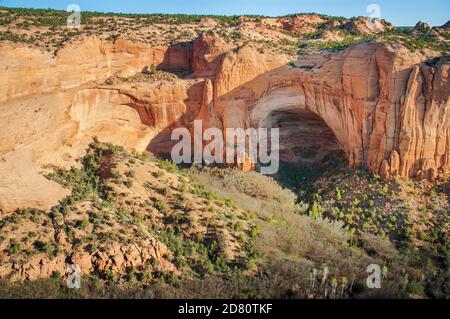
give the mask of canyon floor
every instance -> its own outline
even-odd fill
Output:
[[[397,28],[383,20],[302,14],[274,18],[254,16],[239,17],[82,13],[81,28],[68,28],[66,11],[0,8],[0,203],[0,298],[437,298],[450,298],[449,248],[450,172],[449,24],[435,28],[419,22],[415,28]],[[264,176],[256,168],[198,164],[177,166],[167,158],[174,143],[170,136],[173,128],[193,129],[193,120],[201,120],[205,128],[280,128],[280,169],[276,175]],[[79,265],[82,277],[80,290],[67,288],[67,265]],[[379,265],[382,277],[381,289],[371,289],[366,285],[368,265]]]

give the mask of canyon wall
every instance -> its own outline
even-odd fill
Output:
[[[215,83],[215,110],[221,114],[225,127],[239,127],[243,125],[258,127],[274,112],[291,112],[295,110],[306,110],[320,117],[335,135],[339,145],[345,152],[352,167],[365,166],[385,177],[396,175],[431,179],[447,174],[450,168],[449,156],[450,142],[449,58],[432,59],[418,53],[413,53],[402,47],[393,48],[381,43],[371,43],[354,46],[341,53],[325,56],[311,56],[301,58],[295,67],[285,64],[275,68],[267,67],[267,58],[244,49],[227,54]]]
[[[192,127],[193,120],[202,118],[204,127],[275,127],[281,123],[287,127],[281,132],[288,148],[306,147],[301,140],[311,138],[308,147],[343,150],[352,167],[364,166],[385,177],[397,175],[431,179],[450,173],[450,141],[449,58],[434,59],[432,52],[413,53],[400,46],[396,47],[377,42],[355,45],[341,52],[299,57],[294,64],[285,56],[258,52],[250,47],[234,48],[216,35],[203,35],[190,44],[179,44],[172,47],[152,47],[119,39],[111,43],[91,37],[69,44],[54,56],[22,45],[0,42],[0,110],[1,114],[0,139],[0,211],[7,213],[19,207],[34,207],[48,209],[68,192],[43,176],[57,166],[77,165],[75,159],[83,154],[92,136],[139,151],[169,152],[174,142],[170,141],[171,129],[178,126]],[[153,66],[168,70],[187,69],[193,72],[189,77],[166,80],[108,83],[107,79],[113,76],[130,77]],[[295,161],[299,155],[286,152],[285,159]]]

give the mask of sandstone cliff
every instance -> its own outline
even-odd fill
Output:
[[[354,45],[340,52],[301,57],[293,64],[287,56],[271,53],[260,53],[249,47],[235,48],[217,35],[203,35],[191,44],[157,47],[118,39],[112,43],[91,36],[73,42],[57,52],[56,56],[18,44],[0,42],[0,111],[3,117],[0,132],[0,210],[4,213],[26,206],[48,209],[67,193],[65,189],[41,175],[55,165],[65,167],[75,164],[75,159],[84,153],[91,136],[141,151],[170,152],[170,129],[179,126],[191,127],[192,120],[203,119],[206,127],[282,127],[282,159],[288,161],[318,158],[328,151],[339,149],[344,151],[352,167],[365,166],[386,177],[397,175],[430,179],[450,173],[450,138],[449,59],[427,50],[414,53],[402,47],[376,42]],[[191,76],[162,81],[104,84],[110,76],[130,77],[153,66],[163,69],[187,69],[193,72]],[[312,157],[305,149],[316,151]]]

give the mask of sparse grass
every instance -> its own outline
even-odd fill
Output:
[[[305,49],[314,49],[332,51],[337,51],[345,49],[350,46],[357,43],[366,42],[371,41],[376,39],[376,36],[367,36],[363,37],[348,37],[342,40],[338,41],[331,40],[327,41],[317,42],[306,42],[301,44],[300,48],[304,50]]]
[[[235,170],[218,170],[207,168],[200,170],[194,170],[194,174],[203,185],[207,185],[207,189],[229,197],[239,206],[254,213],[257,217],[256,224],[260,227],[256,248],[266,256],[257,262],[261,265],[268,258],[278,260],[293,260],[304,263],[304,258],[317,267],[325,261],[345,273],[347,278],[352,278],[352,272],[361,267],[373,258],[379,259],[378,264],[390,263],[392,272],[401,273],[404,267],[414,272],[423,272],[416,268],[415,260],[424,258],[405,251],[402,247],[394,247],[388,239],[387,233],[377,232],[368,218],[379,216],[385,213],[386,225],[391,231],[406,238],[411,230],[411,223],[407,221],[405,211],[401,209],[400,218],[388,212],[364,210],[385,203],[394,193],[398,202],[398,189],[393,185],[386,187],[379,177],[362,172],[355,173],[347,170],[348,178],[355,176],[372,181],[375,197],[371,197],[366,188],[350,189],[345,185],[346,178],[339,176],[337,166],[331,165],[327,172],[322,176],[315,173],[315,168],[308,171],[307,177],[295,179],[303,186],[305,181],[314,183],[311,191],[299,193],[309,202],[310,198],[316,204],[305,210],[304,203],[295,204],[295,195],[273,184],[270,178],[252,173],[245,174]],[[443,274],[438,262],[433,265],[433,272],[427,272],[426,281],[431,280],[436,272]],[[273,194],[285,193],[286,199],[274,205]],[[248,180],[255,179],[255,187],[259,187],[265,191],[260,193],[248,185]],[[325,187],[320,183],[329,179],[334,187]],[[389,289],[403,291],[391,281]],[[315,193],[319,184],[327,193]],[[245,176],[246,183],[242,183],[239,175]],[[300,211],[302,215],[313,214],[314,218],[298,215]],[[360,198],[353,196],[364,189]],[[374,231],[375,237],[364,237]],[[254,237],[256,232],[251,229],[250,232]],[[425,284],[417,278],[416,283]],[[423,293],[430,294],[431,289]]]
[[[134,184],[133,180],[129,179],[126,180],[122,183],[128,188],[132,188]]]
[[[299,287],[310,287],[309,272],[295,263],[287,261],[282,263],[276,262],[267,266],[264,272],[258,272],[252,276],[244,276],[240,273],[231,273],[225,278],[221,276],[211,275],[196,279],[182,279],[176,280],[176,285],[171,284],[172,280],[168,275],[161,274],[162,280],[144,288],[140,286],[125,287],[115,284],[105,285],[96,278],[88,277],[83,277],[81,289],[70,289],[56,280],[50,279],[19,283],[13,285],[0,282],[0,298],[29,298],[36,299],[41,298],[88,299],[93,298],[122,299],[135,298],[140,299],[195,298],[213,298],[217,299],[230,298],[240,298],[244,299],[265,298],[283,299],[290,298],[309,298],[308,292]],[[349,283],[338,297],[347,298],[351,295],[357,295],[361,293],[351,291]],[[325,287],[321,287],[318,282],[314,291],[314,298],[324,298]],[[363,286],[363,278],[354,281],[354,286]],[[383,291],[385,297],[394,297],[390,292]],[[404,298],[406,294],[399,294],[394,296]],[[327,289],[332,290],[330,285]],[[303,280],[298,278],[309,278]]]
[[[160,212],[164,214],[167,213],[167,204],[163,201],[158,199],[152,202],[152,206],[154,206]]]
[[[178,167],[176,164],[169,160],[158,160],[157,162],[159,167],[164,170],[168,171],[169,172],[176,172],[178,171]]]
[[[363,286],[367,264],[389,265],[389,274],[383,292],[388,296],[407,296],[409,292],[429,296],[442,296],[446,291],[436,278],[441,278],[442,250],[447,244],[445,220],[436,220],[435,234],[430,235],[422,230],[416,237],[431,237],[441,246],[436,246],[437,252],[430,252],[430,262],[420,257],[412,257],[414,250],[412,246],[400,249],[376,231],[386,226],[386,233],[402,231],[401,236],[415,237],[410,222],[403,216],[379,212],[380,203],[396,203],[403,195],[395,183],[384,183],[378,176],[346,170],[342,171],[334,165],[320,175],[315,169],[295,171],[301,175],[286,174],[294,179],[285,184],[311,185],[309,191],[295,193],[280,186],[274,178],[263,176],[255,172],[243,173],[237,170],[202,167],[181,169],[169,161],[157,161],[157,165],[164,174],[155,181],[150,173],[146,175],[153,180],[140,183],[149,194],[147,203],[122,193],[112,196],[104,163],[126,162],[120,172],[133,181],[139,176],[141,162],[134,162],[131,170],[130,161],[133,157],[122,149],[95,140],[81,163],[81,169],[61,170],[51,177],[74,192],[49,214],[36,210],[24,210],[1,220],[0,227],[5,235],[28,220],[55,232],[64,231],[72,245],[92,254],[107,251],[109,246],[118,243],[127,247],[133,244],[139,245],[139,238],[152,238],[168,247],[167,259],[182,273],[179,277],[154,262],[146,268],[142,266],[130,267],[120,274],[108,269],[98,275],[100,288],[73,293],[73,298],[81,295],[126,297],[121,285],[125,282],[135,288],[135,295],[158,296],[181,296],[186,294],[189,286],[191,296],[240,296],[245,298],[280,297],[304,298],[312,295],[316,298],[326,298],[325,292],[341,287],[334,297],[351,297],[370,294]],[[40,237],[28,231],[23,235],[30,239],[36,251],[50,255],[58,252],[53,239]],[[47,295],[72,296],[55,284],[60,277],[54,272],[52,283],[40,280],[34,284],[49,290]],[[28,252],[22,241],[11,241],[6,237],[6,249],[11,258],[26,256]],[[425,192],[434,200],[429,203],[445,218],[440,188],[436,187]],[[317,285],[311,286],[311,273],[315,270],[319,273],[325,269],[330,273],[321,286],[317,275]],[[0,283],[0,296],[23,293],[24,286],[19,284],[6,293],[8,285]],[[348,182],[357,177],[367,184],[363,193]],[[239,252],[234,259],[228,257],[231,237]],[[207,286],[213,283],[224,290],[216,292]],[[154,171],[156,165],[149,162],[144,171]],[[411,282],[406,286],[401,283],[407,273]],[[164,184],[178,178],[179,186]],[[80,205],[87,202],[93,203],[81,212]],[[23,296],[40,293],[30,288]],[[403,230],[397,226],[403,223],[408,226]],[[411,249],[411,253],[405,254],[403,249]],[[375,224],[381,215],[380,225]],[[299,195],[305,202],[298,202]],[[299,286],[292,287],[294,280]],[[144,290],[142,284],[150,287]],[[355,283],[351,289],[349,282]]]
[[[407,29],[396,28],[391,31],[384,32],[378,35],[382,39],[390,43],[397,43],[401,44],[407,48],[412,51],[419,50],[424,48],[428,48],[446,54],[450,51],[450,45],[447,41],[443,41],[439,39],[437,35],[429,32],[424,31],[420,32]]]

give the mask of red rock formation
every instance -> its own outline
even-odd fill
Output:
[[[125,246],[118,243],[113,244],[109,250],[104,252],[99,251],[93,254],[91,254],[83,250],[78,250],[72,253],[70,257],[70,262],[79,266],[82,275],[93,273],[104,273],[108,270],[114,273],[122,273],[131,267],[146,266],[153,260],[157,260],[163,268],[168,271],[178,273],[178,271],[174,265],[163,257],[169,252],[165,245],[157,241],[153,238],[142,240],[139,245],[135,244]],[[5,263],[0,266],[0,279],[6,279],[12,282],[27,280],[35,280],[43,278],[50,278],[55,272],[65,276],[68,265],[65,254],[60,254],[52,259],[46,254],[43,253],[32,256],[24,263],[15,263],[13,264]]]
[[[384,44],[375,43],[356,46],[348,49],[342,54],[335,55],[312,72],[286,66],[270,70],[260,71],[252,65],[264,65],[265,56],[256,63],[254,56],[242,54],[240,58],[225,58],[216,81],[216,90],[217,94],[216,109],[222,114],[225,127],[237,127],[243,123],[248,123],[252,126],[258,126],[276,111],[292,112],[297,109],[307,110],[319,116],[335,135],[341,148],[345,151],[352,166],[367,166],[374,172],[384,172],[386,167],[390,174],[423,178],[430,178],[449,173],[449,87],[448,76],[449,60],[444,58],[435,65],[429,66],[423,62],[424,56],[412,53],[402,48],[391,49]],[[248,73],[253,80],[243,77],[241,84],[237,75]],[[243,71],[248,66],[249,72]],[[258,76],[251,72],[259,72]]]
[[[213,77],[216,75],[218,67],[221,61],[222,55],[227,51],[233,48],[228,44],[221,38],[216,35],[212,34],[203,34],[195,40],[193,44],[193,59],[192,68],[195,73],[196,77]]]
[[[285,57],[272,54],[261,54],[248,47],[234,49],[217,35],[203,35],[190,45],[173,48],[152,48],[145,45],[119,40],[112,44],[89,38],[82,43],[74,43],[63,49],[54,58],[37,50],[6,42],[0,43],[0,87],[3,93],[0,99],[2,118],[0,152],[0,209],[5,213],[17,207],[34,206],[47,209],[66,194],[65,190],[42,176],[49,164],[67,166],[83,153],[91,135],[97,135],[104,140],[142,151],[147,147],[154,151],[168,152],[173,144],[170,140],[171,127],[190,126],[194,119],[204,119],[204,127],[247,127],[276,126],[280,120],[291,128],[283,130],[284,145],[315,147],[320,144],[330,150],[337,147],[345,151],[351,166],[365,166],[386,177],[396,175],[424,178],[433,178],[450,172],[450,139],[449,62],[448,57],[426,62],[435,56],[425,53],[413,53],[402,47],[394,47],[381,43],[360,44],[335,54],[302,57],[294,68]],[[191,67],[194,73],[190,79],[141,83],[104,84],[105,79],[113,75],[130,76],[153,64],[163,67]],[[313,119],[321,127],[309,136],[304,134]],[[287,152],[286,158],[295,160],[297,155]],[[335,140],[323,136],[334,136]]]
[[[355,31],[359,33],[368,34],[373,34],[389,30],[393,30],[394,26],[385,22],[384,20],[378,19],[373,19],[365,17],[359,17],[346,23],[342,27],[343,29],[351,31]]]
[[[339,28],[365,34],[372,34],[390,30],[394,27],[385,21],[380,19],[372,19],[365,17],[360,17],[350,20],[346,19],[334,20],[327,17],[316,14],[303,14],[301,15],[294,15],[281,18],[276,21],[285,30],[302,34],[314,33],[319,31],[323,28],[334,31]]]
[[[191,70],[192,66],[193,52],[192,43],[179,43],[167,49],[164,60],[159,66],[160,68],[172,70],[182,69],[187,70]]]
[[[325,24],[328,20],[321,16],[316,14],[310,14],[306,15],[294,15],[286,17],[280,18],[277,22],[281,24],[283,29],[293,32],[306,33],[312,33],[316,31],[320,25]]]

